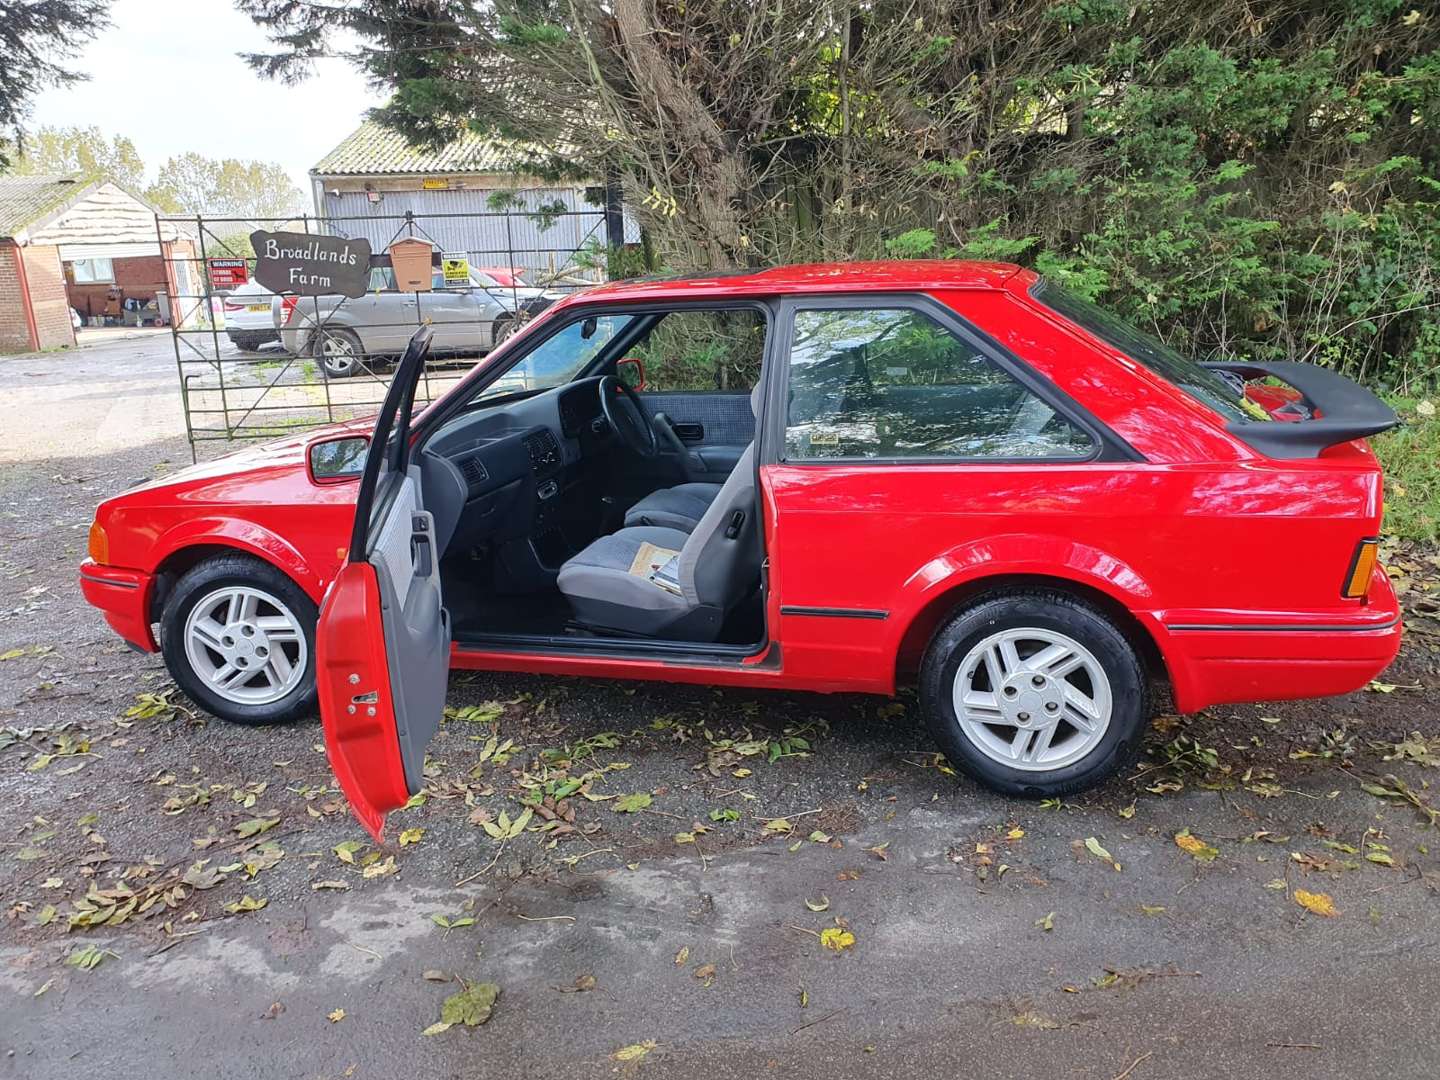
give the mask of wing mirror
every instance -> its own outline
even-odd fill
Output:
[[[639,357],[625,357],[615,362],[615,375],[620,381],[633,390],[642,392],[646,386],[644,363]]]
[[[307,447],[307,465],[311,481],[317,484],[333,484],[357,479],[363,471],[370,441],[369,435],[343,435],[315,441]]]

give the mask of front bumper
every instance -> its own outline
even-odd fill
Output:
[[[1216,704],[1322,697],[1344,694],[1362,688],[1383,672],[1396,658],[1403,633],[1399,603],[1383,568],[1376,564],[1366,605],[1327,613],[1274,613],[1238,615],[1231,613],[1165,613],[1161,646],[1170,672],[1177,711],[1192,712]]]
[[[151,627],[150,614],[155,576],[145,572],[101,565],[87,559],[80,566],[79,579],[82,593],[90,604],[101,610],[108,624],[130,645],[145,652],[159,651]]]

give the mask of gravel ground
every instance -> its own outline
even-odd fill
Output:
[[[647,684],[456,674],[422,803],[393,816],[384,848],[368,843],[332,785],[317,724],[246,730],[201,716],[173,689],[159,660],[128,652],[80,597],[73,578],[95,502],[189,456],[172,423],[132,430],[115,421],[113,392],[82,393],[90,350],[67,357],[0,361],[0,395],[24,385],[27,424],[49,434],[11,444],[0,472],[0,799],[0,1076],[43,1078],[181,1071],[214,1077],[553,1076],[983,1076],[1180,1077],[1280,1072],[1311,1076],[1434,1077],[1440,1070],[1440,829],[1432,821],[1440,763],[1440,555],[1395,551],[1408,615],[1405,651],[1382,685],[1339,699],[1159,716],[1141,766],[1089,795],[1052,806],[1002,799],[949,774],[920,725],[912,700],[749,693]],[[131,346],[117,377],[162,417],[167,376]],[[514,839],[494,839],[535,791],[550,797]]]

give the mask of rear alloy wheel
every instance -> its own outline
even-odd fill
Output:
[[[1135,757],[1149,715],[1147,678],[1139,658],[1126,636],[1098,611],[1064,593],[1028,592],[993,597],[955,614],[933,637],[922,666],[921,695],[929,727],[951,761],[968,775],[1003,794],[1036,797],[1070,794],[1095,785]]]
[[[180,579],[167,601],[161,623],[162,648],[169,671],[185,693],[212,714],[237,723],[258,724],[286,721],[314,710],[314,655],[315,605],[287,576],[258,559],[238,555],[218,557],[199,564]]]
[[[359,337],[351,331],[342,329],[323,329],[318,332],[314,353],[325,375],[331,378],[347,378],[357,373],[365,357]]]
[[[492,345],[498,346],[514,334],[519,327],[518,320],[510,315],[506,314],[497,316],[492,325]]]

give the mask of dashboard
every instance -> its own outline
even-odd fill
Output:
[[[603,420],[596,377],[564,385],[523,399],[463,413],[449,420],[428,441],[420,458],[425,504],[434,517],[439,551],[464,550],[483,538],[499,543],[544,532],[565,485],[567,467],[578,465],[586,455],[614,445]]]

